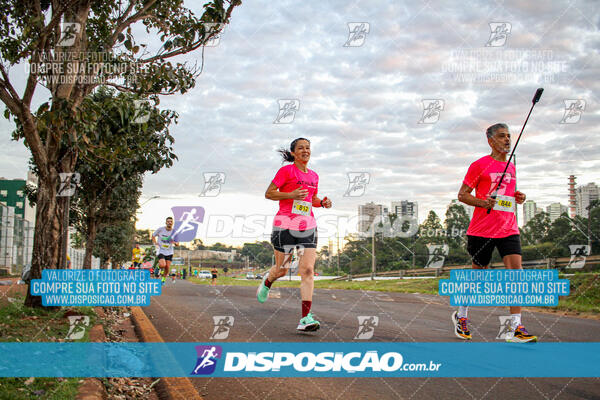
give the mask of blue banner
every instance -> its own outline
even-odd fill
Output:
[[[161,295],[161,283],[159,279],[151,279],[149,270],[65,270],[43,269],[41,279],[31,279],[30,294],[37,296],[42,296],[42,305],[47,306],[148,306],[152,295]]]
[[[570,287],[568,279],[558,279],[558,270],[548,270],[484,269],[461,270],[451,270],[450,279],[440,279],[439,284],[439,296],[450,296],[450,306],[558,306],[559,296],[566,296],[570,294]]]
[[[503,343],[391,343],[387,342],[367,343],[280,343],[258,343],[217,342],[213,343],[0,343],[1,362],[0,377],[254,377],[524,377],[600,377],[600,343],[545,343],[525,344]],[[527,365],[527,369],[510,367],[515,363]]]

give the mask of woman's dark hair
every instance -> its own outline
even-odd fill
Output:
[[[277,151],[282,155],[284,163],[285,162],[294,162],[294,156],[290,153],[295,150],[296,145],[300,140],[304,140],[310,143],[310,140],[300,137],[301,138],[297,138],[291,142],[290,146],[290,150],[284,149],[286,148],[281,148]]]

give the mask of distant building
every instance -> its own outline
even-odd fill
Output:
[[[576,191],[575,187],[576,183],[576,179],[575,175],[570,175],[569,178],[568,188],[569,198],[568,204],[569,208],[569,217],[574,218],[576,214]]]
[[[526,200],[523,205],[523,226],[525,226],[528,222],[534,218],[537,213],[540,213],[536,210],[538,210],[536,203],[532,200]],[[541,213],[541,211],[543,210],[539,209]]]
[[[418,203],[405,200],[400,201],[393,201],[391,204],[391,210],[390,212],[395,214],[399,217],[413,217],[418,221]]]
[[[546,207],[546,212],[547,212],[549,216],[550,222],[553,222],[558,218],[564,213],[568,212],[568,207],[557,202],[551,204]]]
[[[587,218],[588,214],[587,208],[591,202],[600,198],[600,188],[594,183],[587,183],[589,184],[577,187],[576,192],[576,215]]]
[[[35,207],[31,206],[25,194],[24,189],[26,184],[37,186],[37,179],[33,173],[28,172],[27,180],[19,179],[10,179],[0,178],[0,203],[2,203],[6,206],[13,207],[15,216],[34,223],[35,217]]]
[[[358,228],[359,232],[367,232],[374,221],[377,216],[382,219],[386,217],[388,213],[388,208],[380,204],[375,204],[374,201],[366,204],[358,206],[358,211],[359,221]]]

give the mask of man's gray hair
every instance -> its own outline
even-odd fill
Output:
[[[486,135],[488,139],[493,137],[497,132],[499,129],[503,128],[508,130],[509,129],[507,125],[504,123],[497,123],[487,128],[486,133]]]

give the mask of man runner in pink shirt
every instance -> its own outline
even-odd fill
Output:
[[[325,197],[321,200],[317,195],[318,191],[318,175],[307,167],[311,152],[309,139],[298,138],[291,143],[289,151],[285,149],[279,150],[283,157],[284,161],[292,163],[280,168],[267,189],[265,196],[269,200],[279,201],[279,210],[274,219],[271,241],[274,248],[275,264],[264,277],[257,291],[257,298],[260,303],[264,303],[267,299],[269,290],[273,282],[287,273],[294,249],[298,249],[299,261],[299,270],[301,277],[302,316],[297,327],[298,331],[317,331],[320,327],[319,321],[315,320],[311,312],[312,300],[314,288],[314,267],[316,256],[317,234],[317,226],[312,207],[321,207],[330,208],[332,204],[330,200]]]
[[[522,262],[520,237],[516,219],[516,204],[522,204],[526,198],[525,194],[516,190],[516,172],[514,164],[510,163],[495,200],[491,197],[506,166],[507,156],[511,149],[510,133],[506,124],[499,123],[489,127],[486,132],[488,143],[492,150],[491,154],[481,158],[470,165],[458,194],[458,200],[475,208],[467,233],[467,249],[472,258],[472,268],[477,269],[488,268],[492,257],[493,250],[497,247],[506,269],[522,269]],[[505,339],[510,342],[526,342],[537,341],[537,337],[529,334],[521,322],[521,306],[510,306],[512,331]],[[468,306],[460,306],[452,315],[456,336],[467,340],[472,338],[467,322]],[[475,197],[470,193],[475,189]]]

